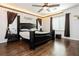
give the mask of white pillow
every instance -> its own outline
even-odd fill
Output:
[[[36,34],[46,34],[50,32],[47,32],[35,31]]]
[[[26,32],[31,30],[28,29],[20,29],[21,31],[25,31]]]
[[[37,31],[37,29],[36,28],[32,28],[32,29],[29,30],[31,31]]]

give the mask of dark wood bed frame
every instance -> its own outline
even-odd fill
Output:
[[[39,35],[41,34],[35,34],[35,31],[29,31],[30,33],[30,38],[29,43],[31,44],[29,44],[31,49],[34,49],[38,46],[50,40],[50,39],[53,40],[55,39],[55,31],[53,30],[51,31],[49,32],[51,33],[46,34],[42,35],[44,34]],[[17,31],[18,39],[23,38],[21,39],[26,39],[22,37],[21,37],[19,33],[20,33],[20,28],[21,30],[20,26],[21,22],[20,24],[20,16],[17,16],[17,27],[18,31],[17,29],[18,33]]]

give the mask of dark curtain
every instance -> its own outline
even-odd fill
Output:
[[[50,31],[51,33],[53,29],[52,24],[53,17],[50,17]]]
[[[67,13],[65,16],[65,29],[64,36],[66,37],[70,37],[70,13]]]
[[[9,12],[8,10],[7,15],[8,24],[12,24],[14,20],[17,15],[17,13],[11,12]]]
[[[38,30],[38,23],[39,23],[41,27],[42,25],[42,19],[38,18],[37,20],[36,18],[36,27]],[[42,28],[40,28],[40,31],[42,31]]]
[[[8,33],[9,29],[9,24],[12,24],[15,19],[17,15],[17,13],[7,11],[7,20],[8,24],[7,27],[6,34],[5,38],[7,38]]]
[[[36,29],[38,29],[38,19],[36,19]]]

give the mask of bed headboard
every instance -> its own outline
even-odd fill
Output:
[[[29,23],[20,23],[20,29],[29,29],[37,27],[34,25],[36,24]]]

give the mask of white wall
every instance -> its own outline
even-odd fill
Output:
[[[37,17],[31,15],[20,13],[19,13],[21,21],[20,19],[21,24],[22,23],[31,23],[36,24],[36,21]]]
[[[5,39],[6,30],[7,30],[7,11],[15,12],[15,13],[18,13],[18,15],[20,15],[21,16],[21,19],[20,20],[21,20],[21,22],[30,22],[36,24],[36,19],[37,17],[26,14],[24,14],[19,12],[13,11],[13,10],[9,10],[10,9],[0,8],[0,43],[7,42],[7,39]],[[17,30],[17,26],[16,26],[17,22],[16,22],[17,20],[14,21],[13,24],[10,25],[10,28],[11,28],[12,32],[15,32],[16,33]],[[29,20],[28,19],[26,19],[28,16],[30,18]],[[24,18],[24,17],[26,17]],[[17,19],[17,18],[16,18]]]
[[[79,5],[77,6],[76,6],[72,8],[65,11],[65,15],[66,13],[70,13],[70,37],[73,38],[78,39],[79,41],[79,19],[78,19],[75,17],[73,16],[78,15],[79,17]]]
[[[5,36],[7,25],[7,16],[6,11],[3,10],[5,9],[0,8],[0,43],[8,41],[7,40],[6,38],[5,40]]]
[[[43,31],[50,32],[50,17],[45,17],[47,18],[43,18],[42,21],[42,25]]]

